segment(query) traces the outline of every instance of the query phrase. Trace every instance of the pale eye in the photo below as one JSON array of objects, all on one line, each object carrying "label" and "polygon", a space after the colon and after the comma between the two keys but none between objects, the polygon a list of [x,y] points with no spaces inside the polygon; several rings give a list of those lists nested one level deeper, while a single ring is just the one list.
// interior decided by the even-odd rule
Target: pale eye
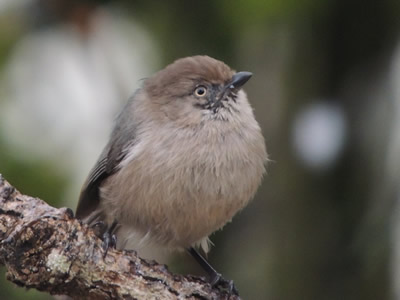
[{"label": "pale eye", "polygon": [[206,87],[201,85],[202,86],[198,86],[195,90],[194,92],[197,97],[204,97],[207,93],[207,89]]}]

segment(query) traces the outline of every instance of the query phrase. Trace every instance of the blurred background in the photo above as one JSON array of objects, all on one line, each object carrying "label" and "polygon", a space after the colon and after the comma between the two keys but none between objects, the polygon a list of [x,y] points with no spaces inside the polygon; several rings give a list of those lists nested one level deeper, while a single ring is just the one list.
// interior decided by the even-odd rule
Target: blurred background
[{"label": "blurred background", "polygon": [[[23,193],[40,197],[56,207],[67,206],[75,208],[82,183],[106,143],[115,115],[144,78],[180,57],[198,54],[206,54],[224,61],[237,70],[251,71],[255,74],[246,89],[265,137],[270,158],[267,174],[255,200],[229,224],[211,238],[215,245],[209,256],[211,263],[227,278],[233,279],[245,299],[400,299],[400,1],[326,0],[213,1],[59,0],[0,0],[0,173]],[[0,267],[0,299],[51,299],[46,294],[18,288],[4,279],[5,269]],[[191,258],[182,255],[170,266],[174,271],[202,274]]]}]

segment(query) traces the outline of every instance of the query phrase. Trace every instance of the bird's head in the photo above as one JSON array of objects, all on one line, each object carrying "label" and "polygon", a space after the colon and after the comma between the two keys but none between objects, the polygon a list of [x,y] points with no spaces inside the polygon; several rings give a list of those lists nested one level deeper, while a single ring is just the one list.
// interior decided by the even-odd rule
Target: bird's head
[{"label": "bird's head", "polygon": [[167,119],[177,122],[182,125],[198,124],[208,120],[228,120],[240,114],[241,106],[245,102],[247,106],[247,96],[242,90],[242,86],[249,80],[252,75],[250,72],[236,72],[224,63],[220,61],[207,56],[194,56],[176,60],[176,61],[146,80],[144,85],[144,89],[150,100],[155,110],[159,110]]}]

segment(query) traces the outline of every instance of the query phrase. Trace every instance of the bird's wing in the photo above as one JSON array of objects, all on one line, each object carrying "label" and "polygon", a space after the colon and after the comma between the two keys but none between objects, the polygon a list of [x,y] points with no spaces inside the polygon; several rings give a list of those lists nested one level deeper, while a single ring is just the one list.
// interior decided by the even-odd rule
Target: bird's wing
[{"label": "bird's wing", "polygon": [[[76,218],[82,219],[86,217],[96,210],[100,202],[100,198],[99,189],[101,185],[105,179],[113,174],[118,171],[119,162],[124,158],[123,154],[118,157],[112,157],[112,152],[110,146],[107,145],[93,169],[91,171],[81,191],[79,201],[76,212]],[[116,151],[115,149],[112,150]]]},{"label": "bird's wing", "polygon": [[95,212],[100,202],[100,196],[99,189],[105,179],[117,172],[118,172],[120,163],[124,158],[131,145],[135,144],[136,127],[130,119],[129,110],[128,108],[131,102],[130,100],[118,118],[110,138],[109,142],[103,151],[94,167],[91,171],[81,191],[80,197],[76,212],[76,217],[80,219],[88,217],[91,213]]}]

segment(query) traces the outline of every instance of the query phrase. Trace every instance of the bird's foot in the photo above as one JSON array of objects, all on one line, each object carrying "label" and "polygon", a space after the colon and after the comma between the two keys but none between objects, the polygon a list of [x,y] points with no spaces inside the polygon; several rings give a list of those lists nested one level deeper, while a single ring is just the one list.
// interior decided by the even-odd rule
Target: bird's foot
[{"label": "bird's foot", "polygon": [[214,273],[210,278],[210,283],[213,287],[217,287],[218,289],[226,291],[230,294],[235,294],[233,295],[239,296],[239,293],[232,280],[228,280],[222,277],[223,276],[219,273]]},{"label": "bird's foot", "polygon": [[102,240],[102,244],[101,246],[104,252],[103,257],[103,258],[107,256],[108,251],[110,248],[114,249],[116,248],[117,240],[116,236],[114,232],[118,224],[115,220],[111,226],[107,226],[107,224],[106,223],[102,221],[98,221],[91,226],[97,236]]},{"label": "bird's foot", "polygon": [[103,234],[107,231],[107,226],[105,222],[102,221],[98,221],[94,223],[90,225],[90,226],[94,232],[97,237],[101,239],[103,238]]},{"label": "bird's foot", "polygon": [[238,290],[236,288],[232,280],[227,280],[223,278],[221,274],[216,271],[210,264],[195,248],[191,247],[186,250],[192,255],[192,256],[203,268],[209,275],[209,280],[210,284],[214,287],[216,287],[221,290],[227,291],[230,295],[233,294],[239,296]]}]

